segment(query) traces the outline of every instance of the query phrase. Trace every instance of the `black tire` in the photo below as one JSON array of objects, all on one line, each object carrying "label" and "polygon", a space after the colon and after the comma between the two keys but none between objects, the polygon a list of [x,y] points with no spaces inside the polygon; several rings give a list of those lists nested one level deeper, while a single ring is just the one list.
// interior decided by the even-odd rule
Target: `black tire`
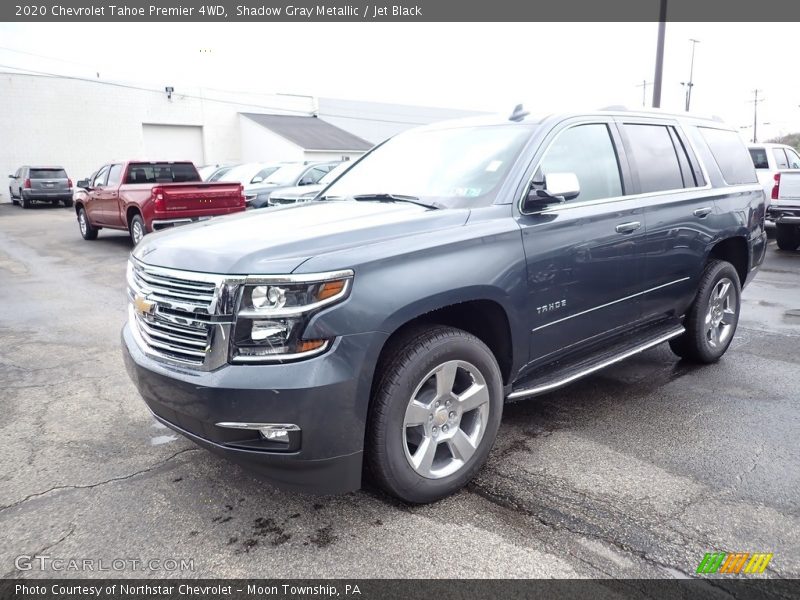
[{"label": "black tire", "polygon": [[93,226],[90,222],[84,208],[82,206],[78,208],[77,215],[81,234],[84,240],[95,240],[98,235],[98,229]]},{"label": "black tire", "polygon": [[800,245],[800,226],[787,224],[782,224],[780,223],[776,225],[776,239],[778,248],[785,251],[795,251]]},{"label": "black tire", "polygon": [[50,201],[51,205],[55,207],[59,205],[59,200],[52,200]]},{"label": "black tire", "polygon": [[[718,260],[710,260],[706,266],[700,280],[696,297],[684,320],[685,333],[669,342],[672,351],[680,357],[689,361],[704,364],[716,363],[727,350],[734,336],[738,323],[741,301],[741,286],[737,271],[730,263]],[[726,281],[730,284],[727,298],[720,302],[715,298]],[[707,315],[711,315],[711,320],[707,323]]]},{"label": "black tire", "polygon": [[24,193],[21,197],[21,205],[23,209],[27,209],[30,208],[32,204],[30,200],[24,196]]},{"label": "black tire", "polygon": [[71,199],[64,199],[63,202],[64,206],[69,208],[73,206],[73,200]]},{"label": "black tire", "polygon": [[136,246],[147,233],[143,219],[140,214],[135,214],[129,224],[129,232],[133,245]]},{"label": "black tire", "polygon": [[9,195],[12,205],[18,205],[19,203],[18,199],[14,196],[12,189],[9,186]]},{"label": "black tire", "polygon": [[[435,325],[422,329],[414,329],[401,336],[388,348],[378,367],[367,423],[365,455],[367,470],[374,482],[390,494],[406,502],[419,504],[433,502],[454,493],[465,485],[484,463],[494,442],[501,419],[504,401],[502,376],[496,359],[487,346],[476,337],[462,330]],[[421,475],[412,465],[410,435],[424,431],[429,433],[428,444],[434,448],[430,465],[445,464],[438,474]],[[439,396],[433,388],[438,380],[437,369],[446,370],[450,365],[455,371],[450,391],[466,399],[466,389],[481,390],[482,404],[476,409],[460,403],[459,396]],[[412,399],[421,397],[424,392],[431,406],[416,405],[423,411],[436,411],[420,418],[428,424],[407,425],[407,410],[411,410]],[[456,435],[470,436],[472,440],[466,459],[457,458],[453,448]],[[421,437],[415,453],[423,449],[425,438]],[[440,403],[433,407],[440,397],[451,398]],[[439,434],[429,432],[437,429],[436,422],[440,427]]]}]

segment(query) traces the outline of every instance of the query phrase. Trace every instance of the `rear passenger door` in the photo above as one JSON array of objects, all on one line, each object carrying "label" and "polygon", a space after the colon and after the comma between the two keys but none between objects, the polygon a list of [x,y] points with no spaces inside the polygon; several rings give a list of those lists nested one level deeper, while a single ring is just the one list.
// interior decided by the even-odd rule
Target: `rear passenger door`
[{"label": "rear passenger door", "polygon": [[598,118],[572,121],[558,126],[546,139],[541,157],[534,159],[528,179],[535,187],[553,173],[574,173],[577,177],[581,190],[576,198],[522,213],[518,217],[527,262],[530,345],[530,367],[545,363],[589,343],[607,338],[626,329],[640,318],[638,295],[642,288],[643,265],[642,252],[645,230],[645,217],[637,202],[626,198],[628,184],[628,167],[613,119]]},{"label": "rear passenger door", "polygon": [[642,297],[643,320],[654,320],[662,317],[682,314],[693,298],[707,246],[719,227],[715,204],[704,173],[687,137],[676,121],[666,120],[633,120],[619,119],[620,131],[631,166],[633,190],[644,210],[647,227],[644,249],[644,293]]}]

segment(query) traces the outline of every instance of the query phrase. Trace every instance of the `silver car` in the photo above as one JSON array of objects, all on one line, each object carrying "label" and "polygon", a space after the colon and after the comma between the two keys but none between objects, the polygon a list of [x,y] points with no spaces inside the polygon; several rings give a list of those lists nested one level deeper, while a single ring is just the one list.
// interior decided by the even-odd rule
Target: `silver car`
[{"label": "silver car", "polygon": [[38,167],[34,166],[21,166],[14,174],[10,175],[9,194],[13,204],[21,204],[23,208],[29,208],[33,202],[48,202],[56,206],[60,201],[67,207],[72,205],[73,185],[64,168],[57,166]]}]

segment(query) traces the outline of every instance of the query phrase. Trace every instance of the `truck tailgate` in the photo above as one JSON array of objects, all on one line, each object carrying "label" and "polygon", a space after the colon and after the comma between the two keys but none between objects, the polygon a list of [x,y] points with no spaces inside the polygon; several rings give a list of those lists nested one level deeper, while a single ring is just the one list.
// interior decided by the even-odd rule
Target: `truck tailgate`
[{"label": "truck tailgate", "polygon": [[163,198],[162,209],[164,213],[186,213],[213,214],[218,211],[227,213],[236,208],[244,209],[244,199],[241,185],[237,183],[201,183],[166,184],[159,186]]},{"label": "truck tailgate", "polygon": [[800,170],[784,170],[780,172],[780,180],[778,202],[778,206],[800,206]]}]

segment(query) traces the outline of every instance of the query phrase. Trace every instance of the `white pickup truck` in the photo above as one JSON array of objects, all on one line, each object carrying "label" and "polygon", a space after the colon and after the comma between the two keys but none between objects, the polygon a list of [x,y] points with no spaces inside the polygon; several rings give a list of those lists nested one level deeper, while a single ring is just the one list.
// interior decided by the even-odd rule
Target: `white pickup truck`
[{"label": "white pickup truck", "polygon": [[767,219],[775,223],[777,245],[782,250],[796,250],[800,245],[800,156],[796,150],[790,146],[770,143],[749,144],[749,150],[760,182],[770,203],[767,210]]}]

